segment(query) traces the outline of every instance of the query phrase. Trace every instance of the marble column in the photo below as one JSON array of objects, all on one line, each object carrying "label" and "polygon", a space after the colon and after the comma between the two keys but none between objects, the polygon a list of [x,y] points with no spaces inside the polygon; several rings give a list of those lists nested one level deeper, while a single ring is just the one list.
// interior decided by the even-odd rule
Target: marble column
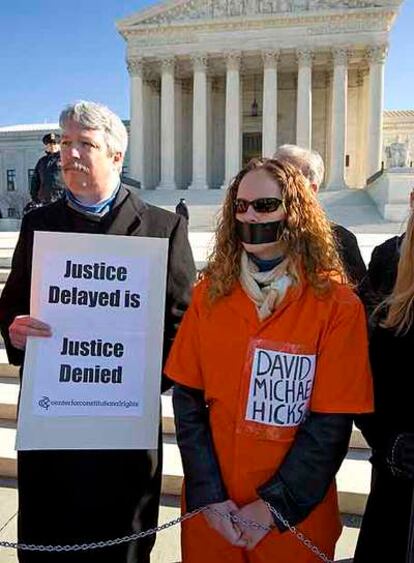
[{"label": "marble column", "polygon": [[207,58],[203,55],[198,55],[193,57],[193,69],[194,73],[193,80],[193,136],[192,159],[193,168],[192,171],[192,182],[189,189],[208,189],[207,172],[208,153],[207,134],[208,89],[207,66]]},{"label": "marble column", "polygon": [[348,85],[348,55],[346,49],[335,49],[333,53],[334,65],[332,87],[332,95],[330,143],[330,166],[326,190],[339,190],[346,187],[344,174],[345,168],[346,141],[347,135],[347,107]]},{"label": "marble column", "polygon": [[384,95],[384,72],[387,50],[387,46],[378,46],[368,49],[369,71],[368,130],[368,141],[367,145],[368,151],[367,155],[368,159],[367,173],[368,178],[377,172],[381,169],[383,134],[383,117]]},{"label": "marble column", "polygon": [[146,173],[148,169],[148,188],[154,189],[159,185],[161,176],[161,81],[156,69],[153,65],[148,71],[146,78],[145,90],[148,97],[148,111],[146,111],[145,130],[145,139]]},{"label": "marble column", "polygon": [[227,67],[226,78],[225,135],[225,176],[223,188],[227,188],[231,181],[241,168],[241,102],[240,75],[241,53],[234,52],[227,55],[226,63]]},{"label": "marble column", "polygon": [[161,180],[158,189],[176,189],[175,176],[175,61],[174,57],[163,58],[161,65],[161,159]]},{"label": "marble column", "polygon": [[306,50],[298,50],[296,54],[298,63],[297,102],[296,131],[296,144],[306,149],[310,149],[312,144],[312,51]]},{"label": "marble column", "polygon": [[357,153],[364,156],[363,158],[359,158],[357,163],[358,173],[358,187],[362,188],[366,186],[368,163],[368,149],[367,144],[368,124],[368,69],[363,68],[359,68],[357,77],[358,95],[358,120],[357,143]]},{"label": "marble column", "polygon": [[277,66],[280,54],[279,51],[267,51],[262,54],[264,68],[263,81],[263,105],[262,128],[262,156],[269,158],[273,156],[277,148],[277,90],[278,86],[277,77]]},{"label": "marble column", "polygon": [[130,77],[130,123],[129,146],[129,163],[128,176],[141,182],[141,187],[145,188],[145,172],[144,135],[144,121],[146,113],[144,105],[144,88],[143,65],[142,59],[131,59],[127,61],[127,66]]}]

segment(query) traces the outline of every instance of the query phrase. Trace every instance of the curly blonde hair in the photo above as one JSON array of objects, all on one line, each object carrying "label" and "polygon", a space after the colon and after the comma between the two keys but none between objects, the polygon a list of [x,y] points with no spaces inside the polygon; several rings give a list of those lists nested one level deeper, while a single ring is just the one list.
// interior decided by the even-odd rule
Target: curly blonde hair
[{"label": "curly blonde hair", "polygon": [[211,303],[231,292],[240,275],[242,244],[236,233],[236,222],[234,206],[240,184],[245,175],[254,170],[265,170],[277,183],[281,190],[284,206],[286,210],[285,228],[281,239],[286,244],[286,256],[295,268],[303,267],[304,274],[308,282],[319,295],[330,291],[333,277],[345,284],[347,280],[342,263],[337,252],[330,224],[315,195],[300,172],[290,164],[271,159],[253,159],[237,174],[227,191],[218,221],[214,248],[208,259],[207,265],[200,277],[208,281],[208,298]]}]

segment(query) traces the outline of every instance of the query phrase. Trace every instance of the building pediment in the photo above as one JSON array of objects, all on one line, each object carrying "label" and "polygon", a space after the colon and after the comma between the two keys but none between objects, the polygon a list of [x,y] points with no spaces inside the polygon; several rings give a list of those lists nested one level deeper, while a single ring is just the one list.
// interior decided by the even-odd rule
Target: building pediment
[{"label": "building pediment", "polygon": [[400,5],[401,0],[206,0],[172,0],[147,9],[119,22],[119,27],[140,27],[190,22],[199,22],[233,18],[260,17],[271,15],[297,15],[302,13],[304,15],[316,12],[330,12],[335,13],[347,10],[363,10],[377,8],[394,8]]}]

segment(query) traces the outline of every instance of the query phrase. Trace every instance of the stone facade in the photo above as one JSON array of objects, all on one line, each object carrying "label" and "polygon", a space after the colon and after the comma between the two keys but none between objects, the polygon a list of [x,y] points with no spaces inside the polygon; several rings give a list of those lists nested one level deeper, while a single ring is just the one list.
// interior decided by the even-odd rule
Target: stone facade
[{"label": "stone facade", "polygon": [[[254,156],[271,155],[277,146],[284,143],[296,143],[313,148],[321,153],[327,165],[327,188],[364,188],[368,179],[386,164],[385,149],[391,142],[406,142],[414,156],[414,111],[387,111],[383,114],[383,74],[389,34],[402,0],[173,0],[138,13],[118,23],[118,29],[127,42],[127,62],[131,85],[130,140],[125,166],[128,176],[141,181],[144,188],[184,188],[197,189],[216,188],[224,186],[245,161]],[[30,172],[43,152],[42,135],[57,128],[56,123],[0,128],[0,208],[5,216],[28,194]]]},{"label": "stone facade", "polygon": [[225,186],[250,156],[272,155],[278,144],[295,143],[319,150],[327,164],[327,189],[365,186],[367,179],[381,169],[384,72],[389,33],[402,0],[173,0],[139,12],[118,23],[118,29],[127,42],[127,61],[131,82],[131,175],[141,180],[145,188],[184,188],[197,189]]},{"label": "stone facade", "polygon": [[[29,190],[31,173],[39,157],[44,154],[41,139],[45,133],[58,130],[57,124],[34,125],[5,127],[0,128],[0,206],[3,216],[14,213],[13,208],[18,212]],[[215,79],[212,83],[211,99],[208,108],[209,113],[215,106],[215,122],[210,124],[211,129],[214,134],[208,141],[208,153],[212,157],[207,161],[208,179],[208,186],[220,186],[224,173],[224,129],[225,117],[224,94],[225,85],[224,80]],[[406,142],[414,156],[414,110],[385,111],[383,115],[384,122],[383,133],[384,140],[383,151],[383,161],[386,165],[385,149],[393,142],[398,141]],[[326,143],[326,123],[329,100],[326,86],[316,73],[317,84],[313,89],[312,114],[313,148],[323,154]],[[279,116],[278,129],[282,142],[295,142],[295,123],[287,119],[288,113],[295,114],[295,105],[291,95],[294,90],[294,76],[282,73],[281,79],[284,86],[278,90],[279,98],[286,112]],[[260,104],[257,117],[251,117],[248,102],[256,95],[259,101],[257,80],[253,75],[246,84],[247,95],[245,99],[243,111],[247,115],[244,125],[247,137],[245,150],[246,158],[255,152],[257,133],[260,129],[261,117]],[[185,122],[188,130],[182,134],[177,147],[176,157],[184,160],[184,174],[180,179],[182,184],[189,185],[192,180],[191,173],[192,155],[191,151],[192,141],[188,132],[191,128],[191,104],[187,103],[187,116]],[[350,111],[349,129],[361,132],[358,125],[363,119],[365,108],[357,105],[358,111]],[[148,127],[145,137],[147,143],[152,143],[152,151],[158,146],[156,135],[159,130],[154,111],[153,128]],[[358,187],[356,179],[362,168],[362,158],[358,160],[354,178],[349,171],[346,177],[349,185]],[[7,170],[15,170],[15,191],[8,191]],[[130,176],[128,151],[124,164],[124,171]],[[153,159],[154,170],[149,171],[155,175],[160,174],[156,166],[157,158]],[[350,105],[354,108],[353,87],[350,91]],[[214,167],[210,167],[211,160],[216,163]],[[189,95],[190,83],[186,83]],[[354,77],[350,77],[353,85]],[[129,129],[129,121],[125,122]],[[351,135],[351,140],[357,137]]]}]

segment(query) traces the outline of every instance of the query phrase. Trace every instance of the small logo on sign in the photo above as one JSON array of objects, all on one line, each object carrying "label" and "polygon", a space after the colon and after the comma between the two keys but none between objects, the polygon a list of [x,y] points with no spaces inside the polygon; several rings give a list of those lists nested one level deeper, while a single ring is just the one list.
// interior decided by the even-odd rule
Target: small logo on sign
[{"label": "small logo on sign", "polygon": [[48,410],[50,406],[51,402],[49,398],[50,397],[44,396],[40,399],[38,403],[40,407],[46,410]]}]

